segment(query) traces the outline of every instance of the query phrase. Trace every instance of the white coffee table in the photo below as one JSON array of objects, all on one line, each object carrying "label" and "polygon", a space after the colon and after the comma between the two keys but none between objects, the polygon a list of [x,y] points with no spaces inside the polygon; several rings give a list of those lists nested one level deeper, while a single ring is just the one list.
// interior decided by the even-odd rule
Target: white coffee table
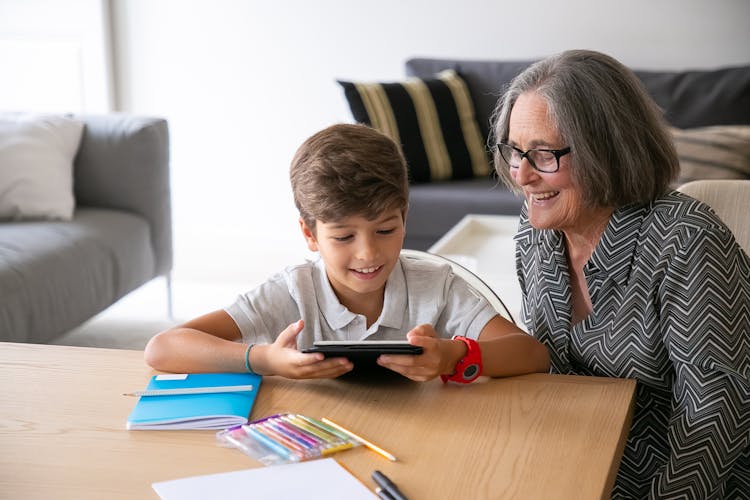
[{"label": "white coffee table", "polygon": [[521,307],[521,295],[515,268],[515,247],[513,238],[517,231],[518,216],[503,216],[468,214],[462,219],[438,241],[430,247],[428,251],[451,259],[472,271],[490,286],[506,305],[518,324]]}]

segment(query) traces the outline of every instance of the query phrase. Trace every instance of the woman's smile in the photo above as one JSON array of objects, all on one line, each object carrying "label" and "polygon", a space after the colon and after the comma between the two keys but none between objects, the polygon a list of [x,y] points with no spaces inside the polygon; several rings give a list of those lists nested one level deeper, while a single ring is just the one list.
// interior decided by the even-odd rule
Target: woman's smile
[{"label": "woman's smile", "polygon": [[530,201],[536,204],[540,204],[556,198],[560,193],[559,191],[545,191],[547,192],[533,193],[527,193],[528,197]]}]

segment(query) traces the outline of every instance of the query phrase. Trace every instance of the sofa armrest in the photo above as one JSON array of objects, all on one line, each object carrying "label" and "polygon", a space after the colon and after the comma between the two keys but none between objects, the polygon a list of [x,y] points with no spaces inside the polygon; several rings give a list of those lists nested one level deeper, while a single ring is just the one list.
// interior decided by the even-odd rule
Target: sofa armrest
[{"label": "sofa armrest", "polygon": [[156,266],[156,275],[169,273],[172,267],[171,199],[169,168],[169,134],[166,120],[158,118],[140,117],[122,114],[77,116],[86,123],[74,166],[74,188],[77,205],[122,210],[140,215],[149,222]]}]

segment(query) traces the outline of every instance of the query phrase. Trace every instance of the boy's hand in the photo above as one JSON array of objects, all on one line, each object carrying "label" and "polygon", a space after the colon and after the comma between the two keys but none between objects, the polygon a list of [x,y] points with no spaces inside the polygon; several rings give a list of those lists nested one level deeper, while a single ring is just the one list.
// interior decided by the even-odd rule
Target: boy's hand
[{"label": "boy's hand", "polygon": [[258,365],[259,373],[271,375],[278,375],[292,379],[315,378],[335,378],[353,369],[353,364],[346,358],[326,358],[320,353],[303,353],[298,350],[296,340],[304,325],[303,319],[289,325],[277,338],[273,344],[261,345],[254,346],[251,355],[258,348]]},{"label": "boy's hand", "polygon": [[406,377],[416,381],[427,381],[445,373],[451,373],[457,361],[461,356],[460,351],[455,347],[461,348],[455,342],[445,339],[437,338],[437,334],[432,325],[424,324],[416,327],[407,333],[407,339],[410,344],[423,347],[423,355],[382,355],[378,357],[378,364],[401,374]]}]

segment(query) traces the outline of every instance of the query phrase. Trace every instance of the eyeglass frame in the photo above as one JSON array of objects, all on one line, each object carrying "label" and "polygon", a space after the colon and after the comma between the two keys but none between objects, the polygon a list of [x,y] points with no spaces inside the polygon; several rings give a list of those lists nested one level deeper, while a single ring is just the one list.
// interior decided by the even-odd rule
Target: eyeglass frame
[{"label": "eyeglass frame", "polygon": [[[496,145],[498,152],[506,163],[507,163],[509,168],[517,169],[520,168],[520,161],[518,166],[512,166],[503,154],[502,147],[506,146],[516,151],[521,154],[520,159],[522,162],[525,157],[529,163],[536,171],[544,173],[555,173],[559,171],[560,167],[560,158],[570,153],[572,148],[570,146],[560,149],[545,149],[533,148],[526,151],[521,150],[507,143],[499,142]],[[556,163],[556,168],[553,170],[542,170],[536,166],[529,154],[535,151],[550,153],[555,157]]]}]

